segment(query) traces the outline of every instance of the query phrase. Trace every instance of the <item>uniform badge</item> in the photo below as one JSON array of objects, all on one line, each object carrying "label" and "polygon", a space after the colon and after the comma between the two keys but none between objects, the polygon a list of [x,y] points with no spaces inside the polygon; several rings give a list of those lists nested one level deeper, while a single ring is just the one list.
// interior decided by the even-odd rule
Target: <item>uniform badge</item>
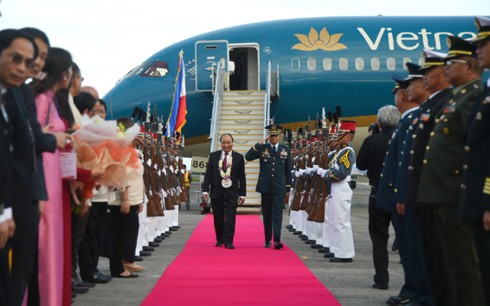
[{"label": "uniform badge", "polygon": [[282,149],[280,153],[280,157],[285,158],[287,157],[287,153],[285,149]]},{"label": "uniform badge", "polygon": [[420,117],[421,122],[422,121],[426,121],[425,122],[429,121],[431,114],[427,113],[423,113]]},{"label": "uniform badge", "polygon": [[482,104],[486,104],[490,103],[490,96],[487,96],[482,102]]},{"label": "uniform badge", "polygon": [[[449,106],[444,109],[444,114],[448,113],[452,113],[455,112],[455,108],[456,108],[454,104],[453,104]],[[441,116],[441,119],[444,119],[444,116]]]},{"label": "uniform badge", "polygon": [[423,123],[419,123],[418,128],[418,129],[423,130],[424,128],[424,124]]},{"label": "uniform badge", "polygon": [[418,122],[418,118],[415,118],[412,122],[411,124],[414,125]]},{"label": "uniform badge", "polygon": [[448,127],[444,127],[442,130],[442,131],[445,135],[449,134],[449,128]]}]

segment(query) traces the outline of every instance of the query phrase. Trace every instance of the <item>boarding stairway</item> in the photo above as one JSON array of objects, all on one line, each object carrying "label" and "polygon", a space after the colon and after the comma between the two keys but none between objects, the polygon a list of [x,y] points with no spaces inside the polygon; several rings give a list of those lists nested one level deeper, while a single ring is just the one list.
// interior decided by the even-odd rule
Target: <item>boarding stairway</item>
[{"label": "boarding stairway", "polygon": [[[253,145],[263,139],[264,123],[264,103],[265,91],[224,91],[222,99],[220,116],[216,118],[218,124],[217,135],[222,135],[226,133],[232,134],[234,139],[234,150],[245,155]],[[246,162],[245,169],[247,185],[247,195],[245,207],[260,207],[260,193],[255,192],[259,171],[259,160]],[[213,151],[222,149],[219,141],[215,141]]]},{"label": "boarding stairway", "polygon": [[[273,91],[278,95],[278,89],[277,73],[272,71],[271,64],[269,61],[266,76],[266,90],[238,90],[232,91],[227,88],[227,82],[228,70],[227,72],[222,58],[213,72],[213,107],[210,128],[211,152],[221,149],[219,137],[225,133],[229,133],[233,135],[234,141],[234,150],[245,155],[251,147],[256,143],[264,139],[266,133],[264,127],[271,123],[270,116],[271,92],[271,88],[277,88]],[[246,203],[240,208],[247,207],[255,209],[260,207],[261,199],[260,193],[255,192],[257,182],[259,173],[259,160],[246,162],[245,167],[247,186]],[[272,82],[273,78],[276,82]]]}]

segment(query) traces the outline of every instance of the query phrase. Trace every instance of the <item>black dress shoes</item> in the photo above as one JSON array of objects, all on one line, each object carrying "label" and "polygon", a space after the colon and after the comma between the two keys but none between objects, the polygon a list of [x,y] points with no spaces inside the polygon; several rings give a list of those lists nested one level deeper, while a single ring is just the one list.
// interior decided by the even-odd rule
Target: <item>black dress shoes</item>
[{"label": "black dress shoes", "polygon": [[334,257],[334,253],[329,252],[327,251],[324,255],[325,258],[333,258]]},{"label": "black dress shoes", "polygon": [[373,289],[386,290],[388,289],[388,284],[378,283],[376,283],[372,285],[372,287]]},{"label": "black dress shoes", "polygon": [[391,305],[404,305],[408,304],[412,302],[411,299],[405,297],[399,296],[391,296],[386,302],[386,304]]},{"label": "black dress shoes", "polygon": [[143,246],[143,251],[153,252],[154,250],[155,249],[151,246]]},{"label": "black dress shoes", "polygon": [[323,247],[318,250],[320,254],[321,253],[329,253],[329,251],[330,251],[328,247]]},{"label": "black dress shoes", "polygon": [[108,283],[112,278],[113,277],[107,276],[105,275],[100,272],[95,272],[97,273],[89,274],[83,274],[82,277],[83,280],[89,282],[89,283],[100,284]]},{"label": "black dress shoes", "polygon": [[150,242],[147,244],[151,247],[156,247],[160,246],[160,244],[156,242]]},{"label": "black dress shoes", "polygon": [[398,249],[397,239],[395,238],[392,245],[392,251],[397,251]]},{"label": "black dress shoes", "polygon": [[339,258],[333,257],[329,259],[329,262],[338,263],[349,263],[353,262],[352,258]]},{"label": "black dress shoes", "polygon": [[288,230],[293,228],[293,226],[292,225],[288,225],[284,228],[288,229]]},{"label": "black dress shoes", "polygon": [[221,247],[223,244],[223,242],[219,241],[217,241],[215,245],[217,247]]},{"label": "black dress shoes", "polygon": [[266,248],[270,248],[271,246],[271,242],[265,242],[264,247]]},{"label": "black dress shoes", "polygon": [[225,248],[228,249],[234,249],[235,248],[233,244],[229,243],[227,243],[226,245],[225,243]]},{"label": "black dress shoes", "polygon": [[296,235],[300,235],[303,233],[300,231],[294,231],[293,234]]},{"label": "black dress shoes", "polygon": [[134,261],[143,261],[143,257],[141,256],[135,256],[134,259]]},{"label": "black dress shoes", "polygon": [[280,242],[274,242],[274,249],[280,250],[279,249],[283,248],[283,244]]},{"label": "black dress shoes", "polygon": [[140,256],[151,256],[151,252],[149,251],[145,251],[143,248],[143,251],[140,251]]}]

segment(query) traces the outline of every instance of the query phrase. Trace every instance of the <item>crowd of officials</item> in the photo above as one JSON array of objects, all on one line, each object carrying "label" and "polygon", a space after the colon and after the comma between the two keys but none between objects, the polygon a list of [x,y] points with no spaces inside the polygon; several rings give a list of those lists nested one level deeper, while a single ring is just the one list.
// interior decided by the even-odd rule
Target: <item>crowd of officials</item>
[{"label": "crowd of officials", "polygon": [[[156,146],[153,133],[140,133],[129,147],[136,159],[131,169],[126,168],[128,181],[126,187],[118,190],[101,184],[97,181],[108,174],[105,169],[76,166],[76,176],[63,176],[61,159],[77,147],[77,138],[71,134],[81,128],[84,117],[105,120],[107,108],[94,87],[82,85],[82,72],[66,49],[51,47],[47,34],[36,28],[0,30],[0,111],[0,170],[1,174],[0,193],[0,305],[69,305],[77,293],[84,293],[97,284],[110,282],[113,277],[134,278],[144,268],[134,262],[150,252],[174,230],[178,229],[178,209],[163,204],[163,197],[156,199],[154,194],[151,210],[144,204],[150,182],[145,176],[145,152],[160,153],[169,157],[162,163],[172,163],[172,184],[166,187],[172,195],[182,195],[187,188],[183,181],[191,181],[181,162],[177,160],[178,148],[164,150],[164,146]],[[110,275],[105,275],[97,269],[100,254],[110,259]],[[133,118],[118,118],[117,125],[122,131],[129,129],[135,124]],[[175,204],[179,205],[181,201],[188,203],[188,198],[179,198]]]},{"label": "crowd of officials", "polygon": [[407,62],[408,76],[395,77],[394,100],[396,106],[383,106],[378,113],[379,132],[368,137],[364,140],[357,157],[357,168],[367,171],[371,190],[369,201],[369,231],[372,242],[375,271],[373,289],[387,289],[389,283],[387,243],[389,225],[393,224],[404,274],[404,283],[397,296],[391,297],[385,302],[390,305],[490,305],[490,130],[490,81],[482,80],[483,69],[490,69],[490,18],[476,17],[478,34],[472,42],[457,37],[448,36],[448,54],[426,50],[422,51],[425,60],[422,66]]},{"label": "crowd of officials", "polygon": [[[290,203],[289,229],[322,253],[332,262],[350,263],[355,255],[350,213],[353,185],[350,176],[354,164],[367,171],[371,191],[369,199],[369,231],[373,247],[374,289],[389,289],[388,250],[389,225],[393,224],[404,274],[404,283],[399,293],[385,301],[390,305],[490,305],[490,154],[489,131],[490,83],[482,80],[483,69],[490,69],[490,18],[476,17],[477,37],[471,42],[449,35],[447,53],[423,50],[424,62],[422,66],[407,62],[408,76],[395,76],[394,105],[383,106],[378,112],[378,130],[364,140],[357,157],[350,145],[355,135],[356,123],[340,119],[340,110],[329,121],[334,124],[318,129],[305,146],[299,132],[289,148],[276,142],[283,129],[277,125],[268,126],[269,137],[251,148],[245,159],[261,159],[261,171],[257,191],[262,193],[265,247],[283,248],[280,239],[283,203]],[[68,305],[77,293],[84,293],[97,283],[108,283],[113,277],[134,278],[143,268],[135,263],[144,245],[155,246],[178,227],[178,212],[170,201],[154,206],[162,201],[150,192],[152,183],[162,187],[176,205],[189,199],[177,195],[185,193],[185,168],[169,155],[176,153],[144,136],[137,137],[134,143],[141,160],[126,189],[115,191],[95,183],[92,196],[83,203],[78,203],[71,187],[74,179],[64,179],[61,172],[60,151],[71,149],[71,134],[80,127],[82,116],[105,118],[106,107],[94,88],[81,86],[84,77],[68,51],[50,46],[48,37],[37,28],[0,30],[0,165],[1,169],[0,200],[0,305]],[[222,150],[210,157],[203,197],[210,195],[215,215],[216,245],[233,249],[235,205],[230,219],[224,209],[229,196],[234,204],[245,202],[243,156],[233,153],[233,135],[222,135]],[[103,175],[102,171],[77,168],[76,180],[89,186]],[[172,171],[165,178],[145,177],[146,164]],[[276,162],[284,172],[277,193],[270,193],[275,187],[262,187],[274,182]],[[97,268],[100,253],[110,258],[110,275],[104,275]],[[162,209],[176,212],[151,224],[143,220],[151,207],[155,216],[163,216]],[[118,124],[126,130],[134,124],[132,118],[119,118]],[[105,222],[107,211],[111,222]]]}]

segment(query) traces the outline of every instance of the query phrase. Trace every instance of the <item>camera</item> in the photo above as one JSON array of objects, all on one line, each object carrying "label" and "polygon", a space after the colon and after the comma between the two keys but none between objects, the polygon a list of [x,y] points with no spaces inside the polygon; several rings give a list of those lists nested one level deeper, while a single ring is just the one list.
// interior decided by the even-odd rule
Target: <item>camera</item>
[{"label": "camera", "polygon": [[377,123],[372,123],[368,128],[368,132],[371,134],[375,134],[380,132],[379,127]]}]

